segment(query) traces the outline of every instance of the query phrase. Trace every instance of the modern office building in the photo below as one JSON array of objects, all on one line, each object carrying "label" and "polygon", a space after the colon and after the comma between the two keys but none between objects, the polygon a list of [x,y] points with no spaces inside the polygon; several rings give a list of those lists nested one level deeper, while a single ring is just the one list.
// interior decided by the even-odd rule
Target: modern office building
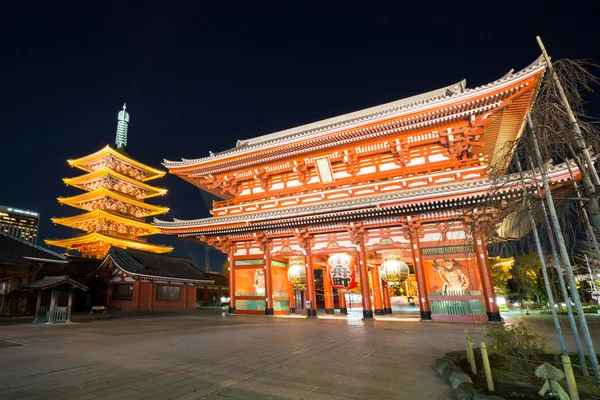
[{"label": "modern office building", "polygon": [[10,207],[0,205],[0,231],[35,244],[37,240],[39,224],[39,213],[33,211]]}]

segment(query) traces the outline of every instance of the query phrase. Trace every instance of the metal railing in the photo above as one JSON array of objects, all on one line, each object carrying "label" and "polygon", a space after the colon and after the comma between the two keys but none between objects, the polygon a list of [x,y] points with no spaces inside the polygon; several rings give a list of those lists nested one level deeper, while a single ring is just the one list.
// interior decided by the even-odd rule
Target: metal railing
[{"label": "metal railing", "polygon": [[434,301],[430,301],[431,312],[434,314],[449,315],[485,315],[485,310],[484,303],[479,300],[436,300]]}]

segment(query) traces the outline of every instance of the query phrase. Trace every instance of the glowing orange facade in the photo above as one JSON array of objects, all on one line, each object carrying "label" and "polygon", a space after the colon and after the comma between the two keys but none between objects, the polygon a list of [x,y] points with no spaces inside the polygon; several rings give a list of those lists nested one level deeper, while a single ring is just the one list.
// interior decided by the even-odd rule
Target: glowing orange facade
[{"label": "glowing orange facade", "polygon": [[65,183],[85,191],[86,193],[66,198],[57,198],[60,203],[86,210],[84,214],[61,218],[52,218],[53,223],[67,226],[86,232],[76,237],[67,239],[46,240],[47,244],[81,252],[84,257],[104,258],[111,246],[141,250],[157,253],[171,252],[172,247],[149,244],[141,237],[159,233],[158,229],[143,220],[148,216],[166,213],[168,208],[145,203],[143,199],[166,194],[167,190],[149,185],[145,182],[164,176],[165,172],[147,166],[132,159],[119,150],[107,146],[97,152],[75,160],[68,160],[70,165],[83,170],[85,174],[77,177],[64,179]]},{"label": "glowing orange facade", "polygon": [[[155,224],[163,233],[196,240],[228,253],[230,268],[230,312],[276,314],[302,311],[309,316],[316,315],[315,270],[325,270],[329,255],[343,253],[356,258],[364,318],[391,312],[390,287],[379,275],[377,266],[392,256],[409,264],[410,276],[399,290],[416,299],[422,319],[447,320],[472,320],[474,313],[493,321],[500,320],[481,225],[489,223],[477,209],[478,204],[502,203],[521,190],[517,179],[490,194],[489,164],[496,165],[495,175],[502,175],[507,166],[504,143],[517,139],[524,129],[525,117],[532,105],[545,68],[541,58],[523,70],[509,74],[485,86],[467,89],[464,81],[432,92],[256,138],[238,141],[235,148],[200,159],[163,162],[170,172],[224,200],[214,203],[211,218],[172,222],[155,220]],[[287,279],[287,270],[292,263],[297,269],[299,257],[306,268],[306,292],[296,291]],[[335,297],[330,280],[323,278],[325,313],[334,313]],[[565,165],[552,168],[549,172],[552,180],[570,179]],[[342,313],[347,310],[345,298],[340,295],[339,308]]]}]

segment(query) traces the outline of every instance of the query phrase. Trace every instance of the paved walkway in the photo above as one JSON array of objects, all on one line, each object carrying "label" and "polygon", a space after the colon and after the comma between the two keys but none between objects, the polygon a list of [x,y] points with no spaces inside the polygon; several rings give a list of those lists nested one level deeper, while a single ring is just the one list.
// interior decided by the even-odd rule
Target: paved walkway
[{"label": "paved walkway", "polygon": [[[0,327],[0,340],[24,345],[0,348],[0,399],[302,399],[452,399],[452,393],[435,372],[435,360],[447,352],[463,348],[463,328],[469,328],[477,342],[483,325],[435,323],[424,323],[409,319],[402,321],[363,321],[359,318],[314,320],[257,316],[227,316],[219,310],[199,310],[195,312],[151,314],[116,314],[107,318],[79,317],[80,322],[69,325],[5,325]],[[549,329],[543,319],[539,324],[539,330]]]}]

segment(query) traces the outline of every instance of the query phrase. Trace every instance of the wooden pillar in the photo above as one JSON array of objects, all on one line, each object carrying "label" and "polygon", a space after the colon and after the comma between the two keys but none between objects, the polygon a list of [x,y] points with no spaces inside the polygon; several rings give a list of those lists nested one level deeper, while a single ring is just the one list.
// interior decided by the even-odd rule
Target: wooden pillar
[{"label": "wooden pillar", "polygon": [[54,322],[55,311],[56,303],[56,293],[54,289],[53,289],[51,293],[51,300],[49,309],[48,314],[48,324],[53,324]]},{"label": "wooden pillar", "polygon": [[[188,301],[188,309],[195,310],[196,310],[197,302],[197,286],[194,284],[187,284],[188,290],[192,293],[188,293],[189,296]],[[221,297],[225,297],[227,296],[223,296]],[[191,305],[190,303],[191,300]]]},{"label": "wooden pillar", "polygon": [[71,318],[73,302],[73,289],[72,287],[69,291],[68,303],[67,308],[67,314],[66,323],[70,323],[71,322]]},{"label": "wooden pillar", "polygon": [[156,285],[154,281],[150,281],[149,300],[149,310],[150,312],[153,311],[153,308],[155,296]]},{"label": "wooden pillar", "polygon": [[375,266],[371,270],[371,279],[373,286],[372,290],[373,294],[374,314],[380,316],[385,314],[383,302],[383,298],[381,281],[378,268],[379,267]]},{"label": "wooden pillar", "polygon": [[35,313],[34,322],[38,322],[38,321],[40,317],[40,312],[42,293],[42,289],[38,290],[38,294],[36,304],[36,309]]},{"label": "wooden pillar", "polygon": [[310,240],[307,240],[308,244],[306,248],[306,263],[307,273],[306,271],[307,287],[306,293],[307,297],[305,301],[310,302],[310,306],[306,306],[307,312],[307,318],[317,317],[316,302],[316,295],[314,273],[313,265],[312,252],[310,246]]},{"label": "wooden pillar", "polygon": [[272,287],[272,272],[271,259],[269,247],[269,242],[267,238],[264,245],[265,279],[265,296],[266,302],[265,311],[265,315],[274,315],[274,299]]},{"label": "wooden pillar", "polygon": [[384,312],[386,314],[392,314],[391,300],[390,296],[388,283],[382,280],[381,279],[382,284]]},{"label": "wooden pillar", "polygon": [[409,231],[415,276],[417,283],[417,287],[419,298],[419,303],[421,320],[428,321],[432,319],[428,295],[428,290],[425,273],[423,266],[422,252],[420,244],[418,227],[414,226],[409,226],[408,231]]},{"label": "wooden pillar", "polygon": [[325,314],[335,314],[334,308],[333,291],[332,285],[327,275],[327,268],[322,270],[323,274],[323,278],[324,294],[325,310]]},{"label": "wooden pillar", "polygon": [[[30,275],[29,282],[32,282],[36,280],[36,275],[38,270],[38,266],[39,265],[35,264],[31,267],[31,270]],[[44,265],[42,264],[41,264],[42,266]]]},{"label": "wooden pillar", "polygon": [[[113,287],[112,283],[109,282],[107,285],[106,301],[105,305],[110,307],[112,302],[112,297]],[[94,306],[94,304],[91,305]]]},{"label": "wooden pillar", "polygon": [[493,284],[491,271],[488,260],[487,252],[485,245],[484,236],[482,235],[474,229],[473,235],[474,241],[474,248],[480,277],[481,285],[483,291],[485,307],[487,312],[489,322],[500,322],[502,321],[497,303],[495,299],[495,293]]},{"label": "wooden pillar", "polygon": [[346,306],[345,292],[343,292],[340,290],[338,290],[338,298],[340,310],[340,314],[345,315],[349,314],[348,313],[347,304]]},{"label": "wooden pillar", "polygon": [[235,280],[234,261],[235,243],[232,243],[229,249],[228,255],[229,267],[228,282],[229,298],[230,298],[228,310],[228,314],[234,314],[236,309],[235,304]]},{"label": "wooden pillar", "polygon": [[137,278],[133,284],[133,291],[135,298],[135,308],[134,306],[135,311],[140,311],[140,307],[142,292],[142,284]]},{"label": "wooden pillar", "polygon": [[373,318],[373,314],[371,298],[367,263],[367,257],[366,250],[364,244],[364,236],[360,233],[358,242],[359,246],[359,268],[361,291],[362,296],[363,318],[366,319]]}]

